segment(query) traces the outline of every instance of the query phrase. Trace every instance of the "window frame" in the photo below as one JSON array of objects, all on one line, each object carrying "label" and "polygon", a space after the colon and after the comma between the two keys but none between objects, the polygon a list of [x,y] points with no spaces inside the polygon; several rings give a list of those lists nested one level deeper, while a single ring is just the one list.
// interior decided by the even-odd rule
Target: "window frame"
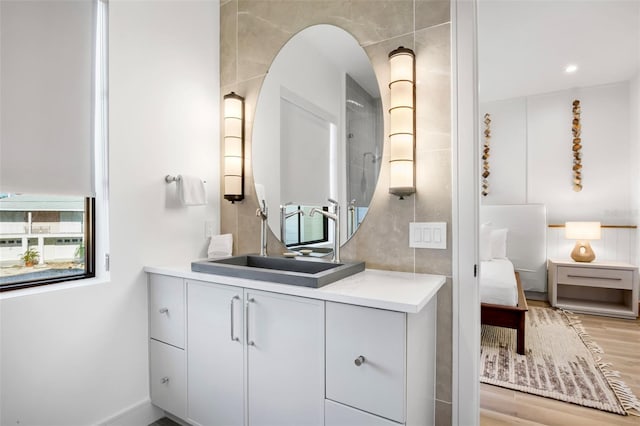
[{"label": "window frame", "polygon": [[95,197],[85,197],[84,222],[84,236],[83,240],[85,248],[85,274],[72,275],[21,281],[3,284],[0,284],[0,292],[22,289],[53,284],[63,282],[68,282],[96,277],[96,243],[95,236],[96,232],[95,207]]}]

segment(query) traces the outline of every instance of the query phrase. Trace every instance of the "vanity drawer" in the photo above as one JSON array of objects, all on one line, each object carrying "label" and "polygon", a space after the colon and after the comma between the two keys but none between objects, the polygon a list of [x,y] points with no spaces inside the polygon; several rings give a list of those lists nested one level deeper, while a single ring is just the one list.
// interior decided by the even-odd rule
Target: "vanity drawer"
[{"label": "vanity drawer", "polygon": [[150,340],[149,351],[149,369],[150,391],[151,400],[153,404],[181,418],[186,418],[186,409],[187,405],[186,396],[186,370],[185,351],[176,347],[153,340]]},{"label": "vanity drawer", "polygon": [[325,426],[400,426],[401,424],[343,405],[329,400],[325,400]]},{"label": "vanity drawer", "polygon": [[401,423],[405,422],[405,403],[406,315],[402,313],[337,303],[326,302],[326,398]]},{"label": "vanity drawer", "polygon": [[577,285],[582,286],[631,290],[633,287],[633,271],[626,269],[617,269],[590,267],[571,267],[559,266],[557,270],[558,274],[557,282],[560,284]]},{"label": "vanity drawer", "polygon": [[167,343],[180,348],[184,348],[185,336],[185,292],[184,282],[182,278],[173,277],[154,274],[149,274],[149,332],[151,338]]}]

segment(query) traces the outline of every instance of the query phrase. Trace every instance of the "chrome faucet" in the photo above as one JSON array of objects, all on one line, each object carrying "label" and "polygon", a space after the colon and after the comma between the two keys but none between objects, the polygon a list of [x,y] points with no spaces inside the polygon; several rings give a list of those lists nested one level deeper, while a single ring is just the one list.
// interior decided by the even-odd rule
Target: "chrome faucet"
[{"label": "chrome faucet", "polygon": [[340,245],[339,241],[340,235],[340,210],[338,202],[330,198],[328,200],[330,204],[332,204],[334,208],[334,212],[332,213],[316,208],[314,208],[310,211],[309,216],[314,216],[317,212],[328,218],[334,221],[333,251],[333,255],[332,262],[336,263],[340,263]]},{"label": "chrome faucet", "polygon": [[280,206],[280,235],[282,243],[285,244],[285,236],[286,220],[291,217],[298,214],[304,215],[303,210],[299,208],[296,210],[286,214],[286,207],[293,204],[292,202],[289,202]]},{"label": "chrome faucet", "polygon": [[267,229],[268,209],[266,205],[266,201],[262,199],[262,207],[259,207],[256,211],[256,216],[261,219],[261,243],[260,256],[267,256]]}]

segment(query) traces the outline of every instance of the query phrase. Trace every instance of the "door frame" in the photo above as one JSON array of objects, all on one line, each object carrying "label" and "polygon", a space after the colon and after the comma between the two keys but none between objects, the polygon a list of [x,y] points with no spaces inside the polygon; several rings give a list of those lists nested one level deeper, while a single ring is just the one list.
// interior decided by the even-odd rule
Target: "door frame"
[{"label": "door frame", "polygon": [[452,408],[452,425],[479,425],[479,388],[480,312],[478,281],[476,275],[478,259],[479,185],[477,114],[478,109],[477,94],[477,41],[476,14],[477,0],[451,0],[452,117],[453,219],[452,225],[453,243],[453,313]]}]

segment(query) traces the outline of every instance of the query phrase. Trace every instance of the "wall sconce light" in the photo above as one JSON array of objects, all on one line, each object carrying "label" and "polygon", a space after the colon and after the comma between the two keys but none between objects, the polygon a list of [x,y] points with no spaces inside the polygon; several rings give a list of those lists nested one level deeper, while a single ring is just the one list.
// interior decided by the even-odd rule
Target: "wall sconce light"
[{"label": "wall sconce light", "polygon": [[390,152],[390,181],[389,192],[402,198],[415,193],[415,169],[414,165],[415,149],[415,57],[413,50],[401,46],[389,53],[390,73],[390,106],[389,110],[390,122],[389,144]]},{"label": "wall sconce light", "polygon": [[244,198],[244,98],[232,92],[224,96],[224,198],[232,203],[243,200]]},{"label": "wall sconce light", "polygon": [[601,226],[600,222],[565,222],[565,237],[568,239],[573,239],[577,240],[574,248],[570,255],[572,259],[577,262],[592,262],[595,258],[595,254],[590,245],[589,240],[599,240],[601,237]]}]

